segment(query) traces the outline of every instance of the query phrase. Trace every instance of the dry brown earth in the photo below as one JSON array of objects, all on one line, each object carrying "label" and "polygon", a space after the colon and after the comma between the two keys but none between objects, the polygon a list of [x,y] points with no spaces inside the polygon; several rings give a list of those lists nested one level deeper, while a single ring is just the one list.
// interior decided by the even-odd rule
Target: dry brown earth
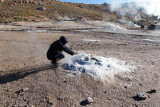
[{"label": "dry brown earth", "polygon": [[[82,106],[93,107],[160,107],[160,42],[152,42],[141,40],[144,39],[149,39],[160,40],[159,36],[149,36],[149,34],[137,35],[132,34],[132,35],[110,33],[100,31],[96,31],[86,30],[85,31],[75,30],[75,28],[93,28],[98,27],[92,24],[69,22],[60,23],[59,27],[57,23],[51,24],[52,26],[44,24],[39,25],[18,23],[18,28],[22,29],[26,29],[26,27],[30,29],[37,28],[37,26],[41,26],[42,29],[48,27],[54,29],[52,32],[35,32],[13,31],[0,32],[0,101],[0,107],[78,107]],[[82,50],[87,53],[107,57],[113,57],[122,60],[132,60],[137,68],[135,71],[128,73],[123,73],[115,75],[115,79],[109,79],[104,83],[99,80],[95,80],[91,77],[85,74],[77,75],[71,77],[67,75],[67,71],[61,70],[63,69],[53,68],[50,63],[46,57],[46,52],[50,44],[54,41],[58,39],[61,35],[65,35],[68,39],[70,43],[69,47],[76,51],[80,51]],[[134,96],[140,92],[145,92],[148,97],[145,101],[138,101]],[[87,97],[91,97],[94,99],[94,103],[87,105],[83,102]],[[1,25],[0,29],[14,29],[15,31],[15,26],[8,25],[10,26]],[[83,39],[87,39],[100,40],[99,42],[93,42],[83,41]],[[150,94],[146,93],[152,89],[156,89],[156,93]],[[55,28],[62,29],[68,29],[60,31],[55,31],[54,32]],[[28,91],[20,91],[24,88],[28,88]]]}]

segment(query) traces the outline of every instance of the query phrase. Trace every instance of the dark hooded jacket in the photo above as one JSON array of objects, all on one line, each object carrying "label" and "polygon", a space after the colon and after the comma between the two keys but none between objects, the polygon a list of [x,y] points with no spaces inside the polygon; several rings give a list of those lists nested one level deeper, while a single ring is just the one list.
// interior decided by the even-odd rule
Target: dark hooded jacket
[{"label": "dark hooded jacket", "polygon": [[69,42],[67,40],[63,35],[60,39],[52,43],[49,49],[48,48],[47,57],[49,60],[53,60],[54,56],[59,53],[63,53],[61,52],[64,51],[69,54],[72,55],[75,53],[64,45]]}]

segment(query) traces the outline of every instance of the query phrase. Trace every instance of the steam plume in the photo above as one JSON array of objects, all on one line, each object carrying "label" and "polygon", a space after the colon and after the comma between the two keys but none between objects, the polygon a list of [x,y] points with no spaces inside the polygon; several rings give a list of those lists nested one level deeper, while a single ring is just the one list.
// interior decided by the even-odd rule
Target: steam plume
[{"label": "steam plume", "polygon": [[[149,15],[159,16],[157,17],[160,18],[160,0],[127,0],[131,2],[132,1],[133,3],[126,4],[128,5],[126,6],[130,9],[124,10],[123,9],[124,4],[122,4],[122,0],[112,0],[111,3],[111,11],[118,11],[121,15],[125,15],[127,13],[131,14],[132,13],[133,15],[137,14],[138,10],[142,9],[141,10],[141,11],[144,10],[142,11]],[[122,12],[121,10],[122,8]]]},{"label": "steam plume", "polygon": [[138,7],[141,7],[145,9],[147,14],[152,15],[158,16],[160,19],[160,0],[144,0],[144,2],[140,2],[140,0],[135,0]]}]

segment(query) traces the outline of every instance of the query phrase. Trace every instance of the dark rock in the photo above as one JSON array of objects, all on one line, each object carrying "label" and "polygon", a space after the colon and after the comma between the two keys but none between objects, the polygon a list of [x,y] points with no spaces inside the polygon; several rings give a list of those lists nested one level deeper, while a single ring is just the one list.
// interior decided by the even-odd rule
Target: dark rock
[{"label": "dark rock", "polygon": [[151,24],[150,25],[149,24],[147,28],[153,30],[155,30],[156,26],[157,25]]},{"label": "dark rock", "polygon": [[16,92],[14,92],[18,95],[22,95],[23,92],[26,92],[30,90],[28,88],[24,88],[20,90]]},{"label": "dark rock", "polygon": [[46,10],[45,7],[38,7],[37,10],[45,11]]},{"label": "dark rock", "polygon": [[143,84],[139,83],[140,86],[143,86]]},{"label": "dark rock", "polygon": [[65,83],[67,83],[66,79],[64,82]]},{"label": "dark rock", "polygon": [[83,6],[82,5],[78,5],[78,7],[83,8]]},{"label": "dark rock", "polygon": [[81,101],[80,104],[82,106],[86,106],[87,104],[87,102],[85,101]]},{"label": "dark rock", "polygon": [[83,101],[80,102],[81,107],[82,106],[85,106],[89,104],[93,103],[93,99],[90,97],[89,97]]},{"label": "dark rock", "polygon": [[144,27],[144,25],[141,25],[141,29],[145,28]]},{"label": "dark rock", "polygon": [[126,86],[124,86],[124,88],[129,88]]}]

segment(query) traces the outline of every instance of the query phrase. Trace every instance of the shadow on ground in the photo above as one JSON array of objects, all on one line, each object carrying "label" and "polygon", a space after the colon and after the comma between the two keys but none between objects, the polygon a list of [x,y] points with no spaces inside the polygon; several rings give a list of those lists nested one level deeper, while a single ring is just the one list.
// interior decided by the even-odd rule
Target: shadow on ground
[{"label": "shadow on ground", "polygon": [[80,103],[81,106],[86,106],[88,104],[86,100],[82,101]]},{"label": "shadow on ground", "polygon": [[52,65],[40,65],[42,66],[34,67],[28,67],[23,69],[8,71],[10,72],[4,75],[0,75],[0,84],[5,84],[9,82],[15,81],[23,78],[29,75],[37,73],[41,71],[52,69],[57,67],[54,66]]}]

